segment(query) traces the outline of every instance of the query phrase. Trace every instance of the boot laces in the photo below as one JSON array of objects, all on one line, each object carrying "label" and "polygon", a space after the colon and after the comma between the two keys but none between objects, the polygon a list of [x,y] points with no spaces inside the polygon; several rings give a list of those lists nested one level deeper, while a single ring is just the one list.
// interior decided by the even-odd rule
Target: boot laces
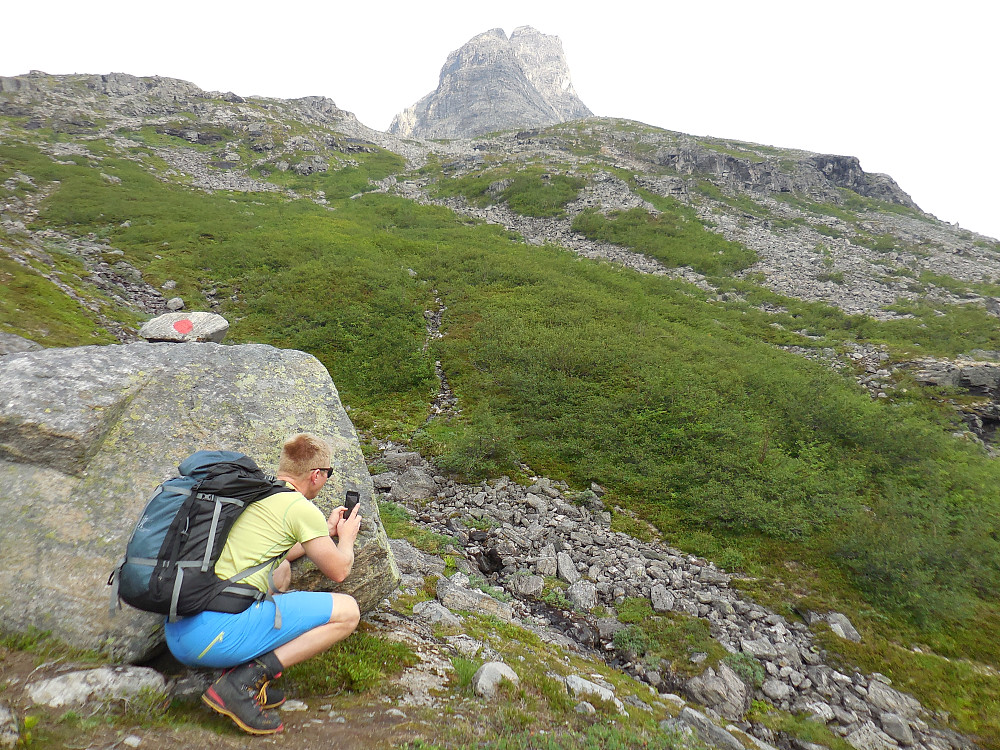
[{"label": "boot laces", "polygon": [[251,688],[251,693],[256,703],[262,707],[266,704],[266,689],[270,681],[266,676],[263,675],[257,679]]}]

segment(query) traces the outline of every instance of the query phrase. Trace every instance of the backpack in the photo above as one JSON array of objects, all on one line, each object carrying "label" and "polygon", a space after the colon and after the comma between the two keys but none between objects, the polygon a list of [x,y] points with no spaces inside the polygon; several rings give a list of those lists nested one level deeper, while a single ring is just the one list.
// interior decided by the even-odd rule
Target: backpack
[{"label": "backpack", "polygon": [[233,523],[251,503],[280,492],[293,490],[282,482],[264,474],[253,460],[243,454],[229,451],[197,451],[178,465],[180,476],[167,480],[156,489],[143,511],[127,544],[126,552],[107,583],[112,586],[111,611],[122,601],[137,609],[168,615],[171,621],[207,610],[232,613],[242,612],[255,601],[271,597],[240,580],[278,561],[284,553],[225,580],[215,575],[214,568]]}]

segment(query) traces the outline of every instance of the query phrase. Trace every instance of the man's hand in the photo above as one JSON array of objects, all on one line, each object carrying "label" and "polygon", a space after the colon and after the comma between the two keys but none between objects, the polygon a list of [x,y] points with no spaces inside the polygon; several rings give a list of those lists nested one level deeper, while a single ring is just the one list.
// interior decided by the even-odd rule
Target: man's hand
[{"label": "man's hand", "polygon": [[[360,513],[360,503],[354,507],[349,516],[344,517],[342,512],[336,530],[338,539],[343,543],[347,543],[353,547],[354,542],[359,532],[361,520]],[[341,508],[340,511],[346,511],[346,508]]]},{"label": "man's hand", "polygon": [[358,533],[360,526],[360,503],[353,510],[350,516],[345,517],[346,511],[346,507],[342,506],[335,508],[331,513],[328,519],[328,528],[331,537],[343,538],[343,529],[347,523],[354,526],[353,535],[349,537],[352,544]]},{"label": "man's hand", "polygon": [[338,536],[338,527],[341,522],[346,511],[346,506],[341,506],[334,509],[327,520],[330,537],[334,537]]}]

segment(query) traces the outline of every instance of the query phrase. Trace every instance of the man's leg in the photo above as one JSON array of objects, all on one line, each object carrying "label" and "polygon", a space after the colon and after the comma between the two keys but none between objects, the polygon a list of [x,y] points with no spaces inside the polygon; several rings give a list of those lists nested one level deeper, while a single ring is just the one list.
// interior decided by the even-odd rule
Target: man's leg
[{"label": "man's leg", "polygon": [[326,650],[336,643],[346,638],[357,628],[360,618],[360,611],[354,598],[345,594],[331,593],[333,604],[329,622],[313,629],[274,649],[273,653],[285,668],[295,665]]},{"label": "man's leg", "polygon": [[[204,702],[218,712],[230,717],[245,731],[255,734],[269,734],[281,731],[283,727],[279,713],[264,707],[277,706],[283,699],[283,693],[279,701],[276,689],[268,690],[268,685],[284,669],[320,653],[352,633],[358,625],[360,614],[356,601],[349,595],[331,593],[332,600],[328,622],[317,626],[225,673],[201,696]],[[311,616],[313,622],[326,614],[321,593],[297,592],[284,598],[288,621],[304,626]],[[280,630],[270,632],[276,637],[272,642],[280,642]],[[306,606],[302,609],[292,606],[293,599]]]}]

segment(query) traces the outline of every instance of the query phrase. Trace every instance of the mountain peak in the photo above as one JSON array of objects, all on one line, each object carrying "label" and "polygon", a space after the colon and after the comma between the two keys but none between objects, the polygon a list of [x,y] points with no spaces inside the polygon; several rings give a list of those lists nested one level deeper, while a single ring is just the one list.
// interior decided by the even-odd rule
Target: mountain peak
[{"label": "mountain peak", "polygon": [[394,118],[389,132],[397,135],[430,138],[455,138],[470,137],[499,130],[540,127],[592,115],[575,92],[560,40],[557,36],[543,34],[530,26],[520,26],[508,38],[503,29],[495,28],[477,35],[460,48],[450,53],[441,70],[437,89]]}]

